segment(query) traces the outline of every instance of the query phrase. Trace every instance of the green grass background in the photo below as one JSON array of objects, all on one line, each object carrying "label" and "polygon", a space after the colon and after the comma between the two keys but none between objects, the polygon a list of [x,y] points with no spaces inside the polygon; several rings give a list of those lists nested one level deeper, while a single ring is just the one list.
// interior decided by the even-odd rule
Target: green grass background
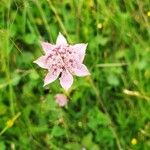
[{"label": "green grass background", "polygon": [[[114,0],[110,1],[106,0],[46,0],[0,0],[0,150],[86,150],[150,150],[150,18],[148,14],[150,10],[150,0]],[[32,63],[42,54],[42,50],[39,41],[48,41],[54,43],[59,32],[63,33],[71,44],[84,42],[88,44],[85,62],[91,73],[91,77],[80,78],[76,77],[70,93],[68,106],[64,108],[60,108],[56,103],[54,98],[55,94],[64,92],[57,81],[43,89],[43,79],[47,72]]]}]

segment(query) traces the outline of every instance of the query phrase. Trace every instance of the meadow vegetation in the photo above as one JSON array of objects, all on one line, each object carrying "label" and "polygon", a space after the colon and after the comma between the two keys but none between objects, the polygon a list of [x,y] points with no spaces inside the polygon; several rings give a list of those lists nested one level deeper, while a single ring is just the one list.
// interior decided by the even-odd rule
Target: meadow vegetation
[{"label": "meadow vegetation", "polygon": [[[98,150],[150,150],[150,0],[114,0],[110,1],[106,0],[0,0],[0,150]],[[60,85],[58,80],[44,88],[43,85],[43,79],[46,75],[47,71],[38,67],[32,62],[39,57],[43,52],[39,41],[46,41],[54,43],[59,32],[63,34],[71,44],[80,43],[88,43],[86,54],[84,62],[91,72],[91,76],[80,78],[75,76],[73,85],[68,95],[69,101],[67,106],[62,108],[58,106],[54,98],[56,94],[64,92]]]}]

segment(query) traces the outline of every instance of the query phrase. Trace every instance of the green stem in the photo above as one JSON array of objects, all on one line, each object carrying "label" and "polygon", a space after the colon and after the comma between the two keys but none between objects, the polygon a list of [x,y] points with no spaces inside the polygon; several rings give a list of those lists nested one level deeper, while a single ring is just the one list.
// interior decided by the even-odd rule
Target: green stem
[{"label": "green stem", "polygon": [[43,21],[46,29],[48,33],[49,39],[52,40],[50,34],[51,36],[50,28],[48,24],[47,20],[45,16],[46,16],[44,13],[43,9],[41,8],[40,3],[38,0],[35,0],[35,4],[36,4],[39,11],[41,15]]},{"label": "green stem", "polygon": [[69,37],[66,29],[62,21],[61,20],[61,19],[58,14],[57,11],[53,5],[50,0],[48,2],[48,3],[50,7],[53,12],[54,13],[59,25],[63,32],[67,37],[69,42],[71,42],[71,41],[70,37]]}]

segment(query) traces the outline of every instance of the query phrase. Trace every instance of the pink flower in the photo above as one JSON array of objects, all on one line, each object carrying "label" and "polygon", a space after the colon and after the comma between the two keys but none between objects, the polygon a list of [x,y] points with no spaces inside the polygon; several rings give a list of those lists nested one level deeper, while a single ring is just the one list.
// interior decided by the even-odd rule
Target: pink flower
[{"label": "pink flower", "polygon": [[62,107],[66,105],[68,101],[67,97],[63,94],[56,94],[55,97],[56,101],[60,107]]},{"label": "pink flower", "polygon": [[56,43],[57,44],[53,44],[45,42],[41,42],[42,47],[45,54],[39,58],[35,61],[33,62],[39,65],[41,67],[48,70],[48,72],[44,80],[44,86],[49,84],[56,80],[58,78],[59,78],[61,86],[67,91],[71,86],[73,83],[73,75],[80,76],[85,76],[90,75],[90,74],[87,68],[83,63],[84,57],[85,57],[85,53],[87,46],[87,44],[81,43],[73,45],[69,45],[64,37],[60,32],[57,38]]}]

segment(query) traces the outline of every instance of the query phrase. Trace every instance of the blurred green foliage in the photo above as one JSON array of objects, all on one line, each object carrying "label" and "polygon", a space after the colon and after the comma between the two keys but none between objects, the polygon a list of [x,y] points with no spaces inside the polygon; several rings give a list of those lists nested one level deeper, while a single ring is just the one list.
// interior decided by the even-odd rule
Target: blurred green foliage
[{"label": "blurred green foliage", "polygon": [[[111,1],[103,0],[7,0],[1,0],[0,3],[0,150],[78,150],[114,150],[118,149],[133,150],[146,150],[150,149],[150,52],[150,0],[115,0]],[[71,44],[81,42],[88,43],[88,47],[85,62],[91,73],[91,80],[88,78],[80,78],[76,77],[70,94],[68,106],[64,108],[59,108],[54,99],[55,94],[62,92],[61,88],[58,81],[51,84],[46,88],[43,88],[43,81],[46,71],[33,64],[33,61],[43,53],[39,44],[39,40],[48,41],[54,43],[59,32],[63,33]],[[132,142],[135,137],[137,143]],[[20,111],[21,115],[17,117],[16,116]]]}]

